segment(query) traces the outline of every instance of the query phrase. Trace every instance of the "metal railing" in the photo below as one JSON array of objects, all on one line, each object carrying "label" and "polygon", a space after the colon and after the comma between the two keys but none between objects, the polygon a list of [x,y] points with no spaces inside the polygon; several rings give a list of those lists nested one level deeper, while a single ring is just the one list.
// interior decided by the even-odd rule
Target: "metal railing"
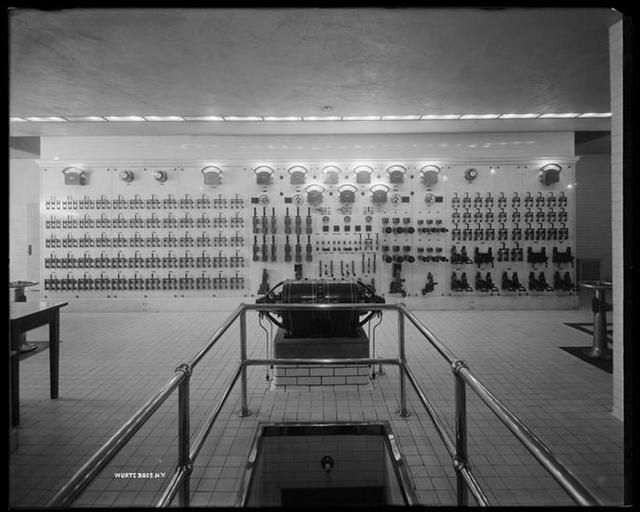
[{"label": "metal railing", "polygon": [[[174,391],[178,388],[178,460],[176,470],[156,506],[161,507],[169,506],[177,494],[180,507],[188,507],[190,503],[190,478],[195,460],[238,379],[241,383],[241,416],[248,416],[251,412],[248,407],[247,392],[247,367],[257,365],[320,365],[324,364],[359,365],[393,365],[399,368],[399,416],[408,417],[406,397],[406,380],[410,382],[453,461],[453,467],[456,473],[457,506],[467,506],[469,491],[481,507],[489,505],[488,499],[472,472],[469,461],[467,446],[467,423],[466,386],[470,387],[482,401],[528,450],[578,505],[600,506],[598,501],[567,468],[560,463],[542,441],[538,438],[475,377],[465,362],[455,357],[453,353],[402,304],[241,304],[192,358],[177,366],[175,375],[81,467],[48,503],[47,507],[64,508],[71,504],[128,441],[149,419]],[[299,310],[396,311],[398,328],[398,358],[247,358],[247,311],[268,312],[297,311]],[[192,442],[190,436],[190,379],[195,367],[238,318],[240,325],[240,362],[219,401]],[[420,386],[406,359],[405,346],[405,318],[409,320],[423,336],[449,364],[455,380],[455,440],[451,438],[438,414]]]}]

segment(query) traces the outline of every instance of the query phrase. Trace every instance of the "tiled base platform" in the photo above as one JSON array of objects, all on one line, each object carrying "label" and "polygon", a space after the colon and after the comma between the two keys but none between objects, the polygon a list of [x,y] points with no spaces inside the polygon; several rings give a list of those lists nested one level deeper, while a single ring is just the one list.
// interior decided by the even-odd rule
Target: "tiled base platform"
[{"label": "tiled base platform", "polygon": [[[18,447],[9,457],[9,506],[13,508],[42,508],[71,475],[172,376],[177,365],[200,349],[229,313],[223,312],[61,312],[60,399],[48,399],[48,355],[45,350],[21,362],[21,423],[17,434]],[[589,322],[593,314],[589,309],[553,311],[422,311],[416,315],[452,349],[505,405],[511,409],[606,506],[623,504],[623,424],[612,415],[612,376],[563,351],[560,347],[588,345],[590,336],[563,324],[570,322]],[[234,388],[195,464],[191,480],[192,506],[230,506],[236,504],[249,449],[260,422],[389,421],[414,483],[420,502],[425,505],[455,505],[455,479],[450,458],[412,390],[408,395],[409,417],[398,416],[398,370],[387,366],[368,389],[321,389],[311,385],[301,392],[273,391],[264,367],[251,367],[248,374],[250,416],[239,417],[239,388]],[[573,504],[559,486],[479,400],[468,390],[469,452],[472,468],[493,506],[563,506]],[[155,503],[174,471],[176,462],[177,400],[171,397],[79,498],[74,507],[148,507]],[[239,361],[239,327],[233,326],[194,370],[191,386],[192,434],[197,432],[221,395]],[[447,426],[453,433],[454,387],[450,370],[411,326],[407,324],[407,358],[414,373]],[[376,355],[393,358],[397,352],[395,316],[386,314],[376,336]],[[248,316],[249,357],[265,358],[265,336],[254,317]],[[134,472],[144,474],[147,478],[121,477]]]}]

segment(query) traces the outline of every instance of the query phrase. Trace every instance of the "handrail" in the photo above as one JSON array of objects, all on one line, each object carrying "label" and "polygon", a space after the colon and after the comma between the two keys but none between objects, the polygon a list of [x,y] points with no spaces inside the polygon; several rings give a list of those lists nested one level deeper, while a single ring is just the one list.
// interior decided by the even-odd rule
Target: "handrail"
[{"label": "handrail", "polygon": [[[466,364],[455,357],[453,353],[402,304],[316,304],[240,304],[190,360],[176,367],[176,374],[75,473],[71,480],[56,493],[47,507],[67,507],[77,497],[162,404],[173,391],[179,387],[179,461],[176,471],[157,506],[168,506],[180,491],[181,506],[189,506],[189,479],[193,463],[237,380],[241,378],[242,417],[248,415],[246,371],[247,367],[255,365],[298,364],[389,364],[398,366],[400,373],[400,416],[407,416],[404,379],[408,379],[429,416],[454,463],[458,481],[458,505],[466,505],[466,494],[469,489],[480,506],[489,502],[472,473],[467,459],[466,438],[466,404],[465,385],[469,385],[480,398],[542,465],[578,505],[596,505],[600,504],[569,470],[560,463],[542,441],[538,438],[476,378]],[[294,358],[248,358],[246,352],[246,311],[281,312],[285,310],[317,310],[396,311],[398,315],[398,358]],[[238,318],[240,318],[240,343],[241,361],[219,402],[190,446],[189,419],[189,382],[193,368]],[[405,360],[405,346],[404,317],[408,318],[421,334],[451,366],[456,385],[456,439],[454,443]]]},{"label": "handrail", "polygon": [[501,402],[465,367],[461,367],[458,372],[465,381],[494,413],[558,482],[571,496],[578,505],[589,506],[598,506],[598,502],[570,471],[561,464],[543,442],[534,434]]},{"label": "handrail", "polygon": [[114,434],[74,475],[68,483],[64,485],[48,503],[47,507],[63,508],[71,504],[76,497],[85,489],[98,474],[113,458],[126,443],[143,425],[185,378],[185,373],[176,373],[161,390],[157,393]]}]

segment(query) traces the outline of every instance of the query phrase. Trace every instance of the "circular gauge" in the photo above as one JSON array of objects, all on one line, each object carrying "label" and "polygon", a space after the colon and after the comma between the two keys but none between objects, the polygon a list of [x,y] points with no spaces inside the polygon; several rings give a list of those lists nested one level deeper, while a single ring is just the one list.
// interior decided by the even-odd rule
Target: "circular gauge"
[{"label": "circular gauge", "polygon": [[468,181],[470,182],[476,179],[478,175],[478,170],[474,168],[469,168],[465,171],[464,176],[464,178]]},{"label": "circular gauge", "polygon": [[328,215],[327,217],[326,215],[322,217],[322,222],[326,224],[327,223],[331,220],[330,219]]},{"label": "circular gauge", "polygon": [[269,196],[265,194],[263,194],[259,196],[259,203],[262,205],[268,205],[270,202]]},{"label": "circular gauge", "polygon": [[351,221],[351,217],[347,215],[347,216],[344,217],[344,223],[349,223]]},{"label": "circular gauge", "polygon": [[435,202],[435,195],[430,193],[425,195],[425,204],[429,207],[431,207]]},{"label": "circular gauge", "polygon": [[401,203],[401,196],[398,194],[393,194],[391,197],[390,202],[395,205],[397,205]]},{"label": "circular gauge", "polygon": [[297,194],[293,196],[293,203],[297,205],[301,205],[304,201],[303,195]]},{"label": "circular gauge", "polygon": [[367,215],[365,218],[365,222],[368,223],[372,222],[373,219],[371,215]]}]

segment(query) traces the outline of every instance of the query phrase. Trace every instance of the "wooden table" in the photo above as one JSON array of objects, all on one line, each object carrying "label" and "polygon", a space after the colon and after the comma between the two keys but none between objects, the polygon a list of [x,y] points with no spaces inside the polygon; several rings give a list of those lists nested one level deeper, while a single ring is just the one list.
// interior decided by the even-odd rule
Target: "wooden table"
[{"label": "wooden table", "polygon": [[59,368],[59,330],[60,308],[66,306],[68,302],[11,302],[10,307],[10,380],[11,420],[12,426],[18,426],[20,421],[19,412],[19,356],[20,344],[27,331],[49,324],[49,350],[50,372],[50,397],[54,399],[58,397]]}]

